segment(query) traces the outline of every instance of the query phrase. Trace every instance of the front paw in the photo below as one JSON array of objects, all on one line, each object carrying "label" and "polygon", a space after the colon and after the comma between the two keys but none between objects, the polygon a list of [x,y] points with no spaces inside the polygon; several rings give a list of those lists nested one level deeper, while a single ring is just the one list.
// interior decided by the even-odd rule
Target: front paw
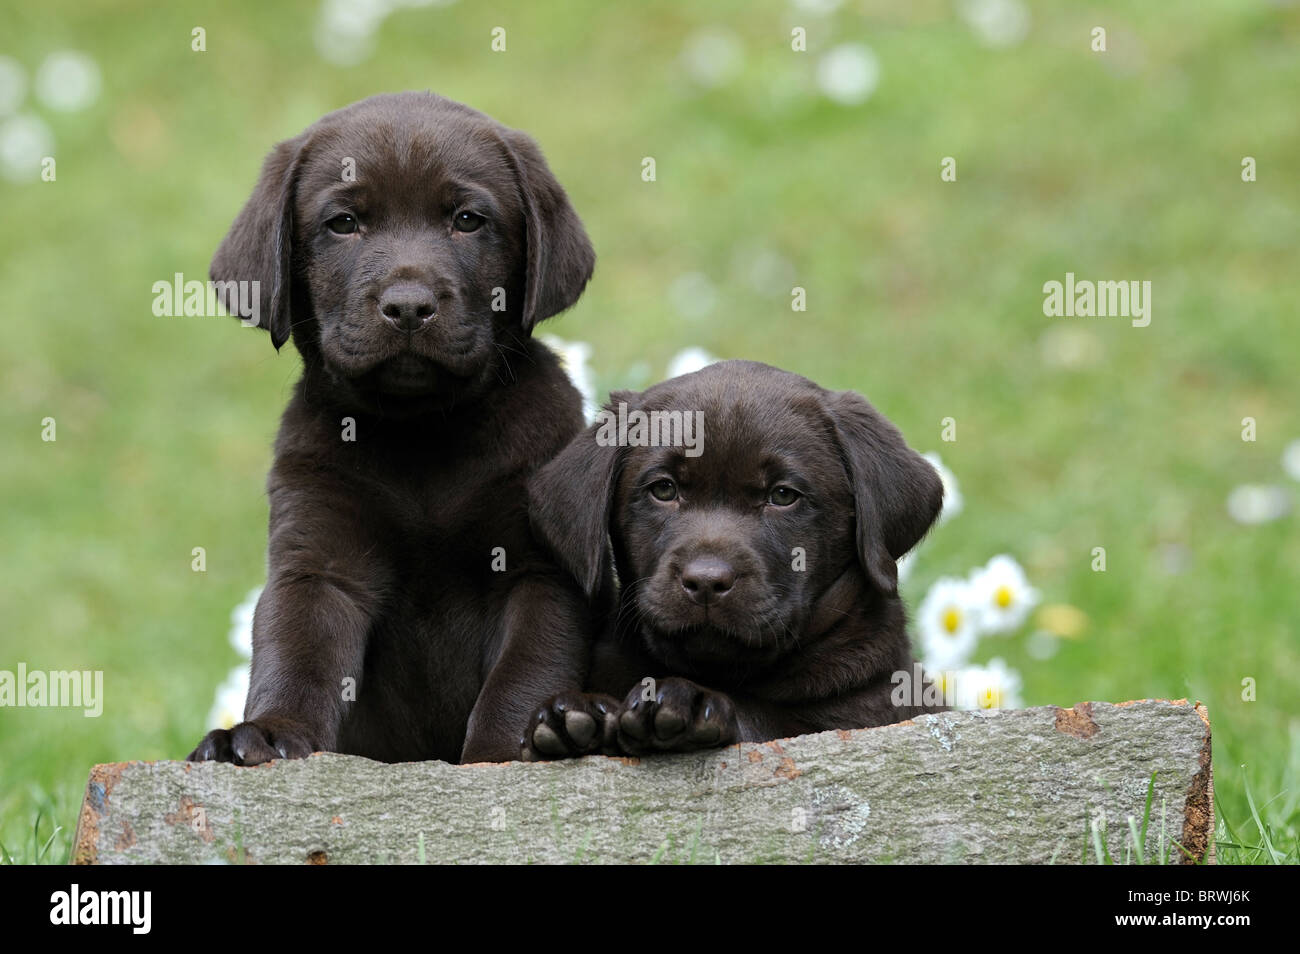
[{"label": "front paw", "polygon": [[520,741],[522,761],[540,761],[580,756],[597,753],[616,754],[616,715],[620,704],[612,696],[569,691],[552,696],[534,715]]},{"label": "front paw", "polygon": [[230,762],[237,765],[251,766],[282,758],[303,758],[322,747],[315,745],[309,728],[294,720],[270,718],[239,723],[230,729],[217,729],[209,732],[194,750],[187,756],[186,761],[210,761]]},{"label": "front paw", "polygon": [[683,678],[671,677],[654,684],[645,680],[629,693],[619,712],[617,736],[619,747],[629,755],[657,751],[674,751],[681,752],[728,745],[738,740],[739,730],[734,704],[727,694],[705,688]]}]

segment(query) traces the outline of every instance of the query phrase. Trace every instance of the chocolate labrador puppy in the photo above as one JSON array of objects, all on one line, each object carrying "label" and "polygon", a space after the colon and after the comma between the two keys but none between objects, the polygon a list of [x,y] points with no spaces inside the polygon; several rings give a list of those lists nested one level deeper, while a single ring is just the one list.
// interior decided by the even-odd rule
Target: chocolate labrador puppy
[{"label": "chocolate labrador puppy", "polygon": [[573,305],[592,273],[595,258],[584,228],[533,140],[471,109],[429,93],[379,95],[330,114],[269,154],[255,190],[211,261],[215,282],[260,282],[254,316],[277,348],[292,336],[304,369],[282,421],[267,487],[270,505],[268,581],[254,614],[251,684],[243,723],[207,734],[188,758],[251,764],[328,749],[383,760],[505,760],[518,756],[518,727],[546,697],[586,678],[589,619],[584,594],[533,540],[527,517],[525,479],[560,450],[583,425],[579,396],[552,353],[529,337],[536,323]]},{"label": "chocolate labrador puppy", "polygon": [[925,534],[940,512],[943,490],[938,474],[868,402],[854,392],[830,392],[797,375],[755,362],[729,360],[655,386],[641,394],[615,392],[603,416],[534,477],[530,489],[533,525],[588,593],[600,594],[610,575],[610,553],[621,585],[617,615],[595,646],[589,690],[561,692],[536,710],[520,742],[523,759],[685,750],[834,729],[885,725],[936,709],[892,700],[894,672],[914,673],[895,563]]}]

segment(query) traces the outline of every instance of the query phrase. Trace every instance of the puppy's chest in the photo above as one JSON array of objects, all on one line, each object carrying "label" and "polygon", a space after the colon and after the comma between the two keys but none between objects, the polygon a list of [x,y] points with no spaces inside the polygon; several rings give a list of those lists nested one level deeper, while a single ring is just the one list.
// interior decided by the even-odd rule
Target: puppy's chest
[{"label": "puppy's chest", "polygon": [[393,542],[421,550],[430,547],[447,552],[466,547],[474,547],[500,536],[513,536],[518,529],[526,527],[526,513],[523,507],[523,489],[515,475],[497,473],[480,462],[425,455],[395,468],[371,468],[355,473],[361,493]]}]

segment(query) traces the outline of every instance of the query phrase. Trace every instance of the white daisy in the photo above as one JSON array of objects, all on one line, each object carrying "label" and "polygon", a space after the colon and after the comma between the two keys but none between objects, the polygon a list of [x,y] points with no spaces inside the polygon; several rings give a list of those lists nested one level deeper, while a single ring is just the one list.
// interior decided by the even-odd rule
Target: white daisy
[{"label": "white daisy", "polygon": [[1300,439],[1290,442],[1284,450],[1282,460],[1283,467],[1288,476],[1295,480],[1300,481]]},{"label": "white daisy", "polygon": [[1228,512],[1235,521],[1246,525],[1260,524],[1280,518],[1290,511],[1292,503],[1290,494],[1286,487],[1271,485],[1248,485],[1236,486],[1229,496],[1227,503]]},{"label": "white daisy", "polygon": [[224,682],[218,687],[212,708],[209,713],[206,725],[210,728],[223,728],[228,729],[242,720],[249,687],[250,668],[248,664],[243,664],[231,670]]},{"label": "white daisy", "polygon": [[696,347],[691,347],[680,351],[670,359],[667,370],[667,377],[672,378],[697,371],[707,366],[718,362],[718,359],[703,349]]},{"label": "white daisy", "polygon": [[976,625],[981,633],[1009,633],[1019,628],[1038,601],[1040,595],[1030,585],[1022,567],[1009,555],[997,555],[984,567],[973,571],[969,582],[977,615]]},{"label": "white daisy", "polygon": [[823,94],[841,105],[854,106],[866,101],[876,89],[880,75],[879,61],[873,51],[862,43],[844,43],[834,47],[821,57],[816,68],[816,81]]},{"label": "white daisy", "polygon": [[939,518],[940,525],[962,512],[964,505],[964,500],[955,476],[950,469],[944,465],[939,454],[935,452],[926,452],[923,456],[934,468],[939,475],[943,485],[944,496],[942,508]]},{"label": "white daisy", "polygon": [[391,11],[387,0],[324,0],[316,26],[315,38],[317,50],[323,58],[337,66],[353,66],[367,59],[373,50],[375,34]]},{"label": "white daisy", "polygon": [[102,85],[101,72],[95,60],[84,52],[72,50],[59,50],[48,55],[37,71],[33,85],[36,96],[45,106],[51,109],[70,112],[82,110],[93,104],[99,97]]},{"label": "white daisy", "polygon": [[971,592],[968,582],[959,578],[945,577],[934,581],[918,609],[916,621],[920,637],[924,669],[936,672],[962,665],[968,660],[978,638],[976,626],[976,613],[971,604]]},{"label": "white daisy", "polygon": [[54,152],[54,138],[51,129],[43,119],[27,113],[18,113],[0,122],[0,173],[7,179],[14,182],[37,181],[41,176],[43,159]]},{"label": "white daisy", "polygon": [[563,369],[582,396],[584,418],[589,422],[594,420],[598,409],[593,374],[589,366],[592,349],[589,344],[580,342],[570,342],[551,335],[543,335],[540,340],[558,355]]},{"label": "white daisy", "polygon": [[1030,13],[1021,0],[962,0],[958,7],[960,13],[982,43],[991,48],[1004,48],[1013,46],[1023,41],[1029,31]]},{"label": "white daisy", "polygon": [[231,611],[231,627],[228,634],[230,645],[245,659],[252,659],[252,632],[254,612],[263,587],[259,586],[249,591],[244,600]]},{"label": "white daisy", "polygon": [[1022,703],[1019,693],[1022,684],[1019,674],[1008,667],[1002,659],[994,658],[984,666],[972,666],[961,670],[954,675],[956,703],[959,709],[1004,709],[1021,707]]}]

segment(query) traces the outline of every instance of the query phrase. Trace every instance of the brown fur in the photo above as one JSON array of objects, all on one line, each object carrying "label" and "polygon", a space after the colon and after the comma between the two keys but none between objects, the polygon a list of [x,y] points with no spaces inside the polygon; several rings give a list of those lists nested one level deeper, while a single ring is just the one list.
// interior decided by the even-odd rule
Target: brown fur
[{"label": "brown fur", "polygon": [[[621,584],[618,613],[596,648],[587,692],[563,692],[536,711],[521,742],[524,758],[543,758],[600,751],[629,753],[689,749],[741,740],[765,740],[807,732],[893,723],[925,710],[893,703],[891,674],[913,668],[895,562],[921,538],[941,511],[942,483],[933,468],[907,446],[900,433],[864,399],[853,392],[830,392],[797,375],[752,362],[730,360],[658,385],[641,394],[615,393],[608,406],[704,413],[703,453],[692,459],[679,447],[601,447],[598,425],[586,430],[535,477],[530,486],[534,524],[575,578],[598,595],[614,568]],[[666,481],[673,487],[671,500],[656,499],[654,489],[667,494]]]},{"label": "brown fur", "polygon": [[[580,400],[552,353],[529,337],[536,323],[574,304],[591,274],[595,258],[581,223],[532,139],[466,107],[426,92],[373,97],[328,115],[270,153],[257,186],[211,262],[214,280],[260,281],[259,321],[277,348],[292,337],[305,366],[281,425],[268,486],[270,506],[268,582],[255,611],[251,684],[243,723],[207,734],[189,757],[250,764],[327,749],[385,760],[504,760],[518,755],[518,724],[547,696],[586,677],[589,618],[583,594],[530,536],[524,482],[581,428]],[[355,440],[343,440],[345,418],[354,421]],[[507,564],[504,573],[492,568],[498,546]]]}]

